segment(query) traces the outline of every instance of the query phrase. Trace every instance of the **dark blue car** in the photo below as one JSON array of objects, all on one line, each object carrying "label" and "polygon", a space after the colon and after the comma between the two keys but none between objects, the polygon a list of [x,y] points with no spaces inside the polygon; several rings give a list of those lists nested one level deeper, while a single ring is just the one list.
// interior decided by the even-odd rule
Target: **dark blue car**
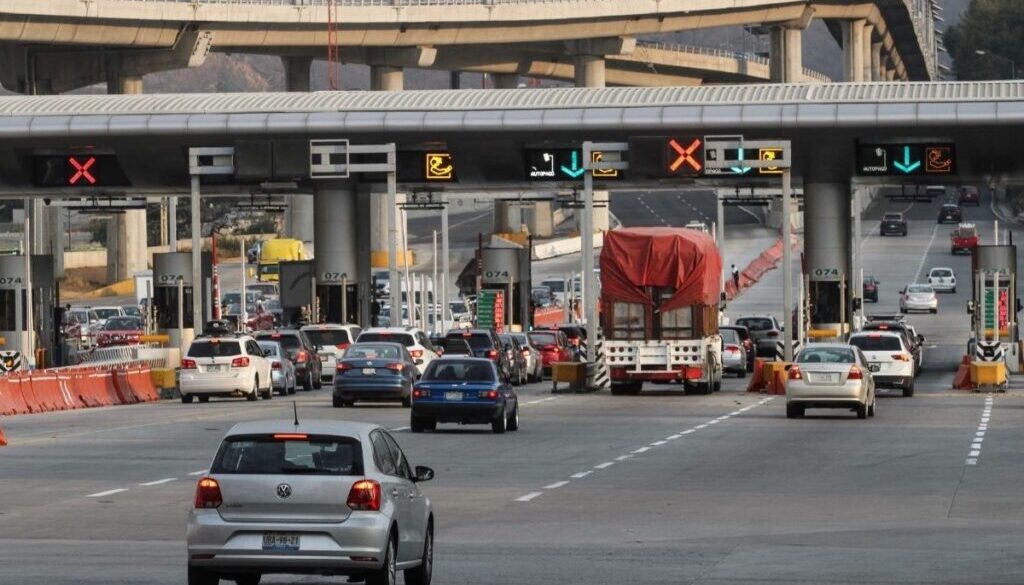
[{"label": "dark blue car", "polygon": [[517,395],[506,377],[500,376],[495,362],[490,359],[457,356],[440,358],[431,362],[419,382],[414,385],[410,427],[413,433],[436,429],[437,423],[490,424],[494,433],[519,430],[519,419]]},{"label": "dark blue car", "polygon": [[348,347],[342,359],[337,362],[334,380],[333,407],[351,406],[358,400],[377,401],[400,400],[405,407],[411,404],[412,387],[418,373],[415,362],[403,344],[389,342],[355,343]]}]

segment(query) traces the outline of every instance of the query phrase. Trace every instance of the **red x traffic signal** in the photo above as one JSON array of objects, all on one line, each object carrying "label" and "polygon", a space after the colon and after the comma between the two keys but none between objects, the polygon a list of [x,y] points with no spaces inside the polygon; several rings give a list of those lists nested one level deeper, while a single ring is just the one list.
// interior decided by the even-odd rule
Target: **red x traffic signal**
[{"label": "red x traffic signal", "polygon": [[668,138],[666,142],[666,156],[667,170],[671,175],[684,176],[698,176],[702,173],[704,165],[704,144],[702,139],[698,137],[688,137],[686,138]]}]

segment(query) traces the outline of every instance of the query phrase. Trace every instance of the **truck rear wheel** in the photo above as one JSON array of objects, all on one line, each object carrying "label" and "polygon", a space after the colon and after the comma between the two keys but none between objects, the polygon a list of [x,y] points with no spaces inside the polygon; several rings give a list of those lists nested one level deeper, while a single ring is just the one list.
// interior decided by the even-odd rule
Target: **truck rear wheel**
[{"label": "truck rear wheel", "polygon": [[636,395],[640,393],[642,388],[642,382],[634,382],[616,383],[611,383],[611,393],[614,395]]}]

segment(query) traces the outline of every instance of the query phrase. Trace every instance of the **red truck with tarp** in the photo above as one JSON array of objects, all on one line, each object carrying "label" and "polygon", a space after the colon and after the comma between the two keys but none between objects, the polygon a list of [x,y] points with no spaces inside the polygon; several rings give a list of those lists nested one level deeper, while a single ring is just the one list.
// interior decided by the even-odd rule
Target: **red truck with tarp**
[{"label": "red truck with tarp", "polygon": [[951,247],[951,253],[954,254],[961,252],[971,253],[980,243],[980,239],[975,225],[970,223],[961,223],[950,233]]},{"label": "red truck with tarp", "polygon": [[711,392],[720,388],[722,376],[721,339],[718,331],[721,290],[722,261],[715,241],[703,231],[681,228],[630,228],[613,230],[606,233],[600,259],[602,325],[606,340],[604,345],[613,394],[634,394],[640,392],[643,382],[682,382],[688,392]]}]

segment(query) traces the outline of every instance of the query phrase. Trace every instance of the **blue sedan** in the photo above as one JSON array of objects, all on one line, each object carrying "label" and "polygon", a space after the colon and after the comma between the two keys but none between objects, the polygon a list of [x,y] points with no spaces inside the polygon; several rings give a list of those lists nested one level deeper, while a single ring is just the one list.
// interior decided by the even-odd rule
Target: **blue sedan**
[{"label": "blue sedan", "polygon": [[358,400],[379,401],[386,400],[400,400],[405,407],[410,405],[413,385],[418,373],[415,361],[403,344],[387,342],[371,342],[351,344],[342,358],[337,364],[334,378],[333,407],[351,406]]},{"label": "blue sedan", "polygon": [[418,383],[413,387],[410,430],[415,433],[436,429],[437,423],[479,424],[490,424],[494,433],[519,430],[518,400],[516,394],[508,380],[500,377],[495,363],[489,358],[453,357],[444,357],[431,362]]}]

